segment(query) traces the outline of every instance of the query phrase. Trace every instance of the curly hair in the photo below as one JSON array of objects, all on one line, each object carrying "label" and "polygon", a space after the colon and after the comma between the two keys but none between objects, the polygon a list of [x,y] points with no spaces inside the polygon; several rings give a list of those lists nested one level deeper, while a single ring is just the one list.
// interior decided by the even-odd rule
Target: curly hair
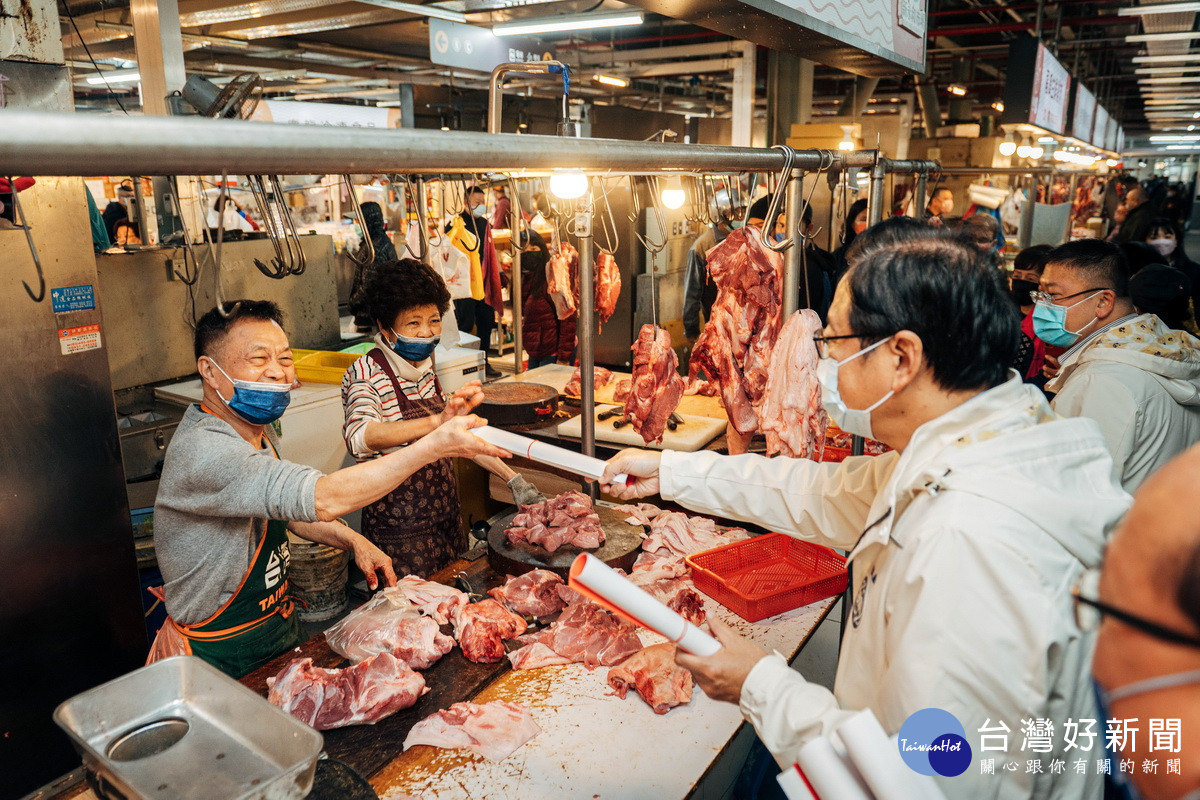
[{"label": "curly hair", "polygon": [[418,260],[406,258],[374,265],[374,272],[365,286],[368,312],[373,320],[388,326],[402,311],[426,305],[435,305],[441,314],[445,314],[449,308],[451,297],[442,278],[432,267]]}]

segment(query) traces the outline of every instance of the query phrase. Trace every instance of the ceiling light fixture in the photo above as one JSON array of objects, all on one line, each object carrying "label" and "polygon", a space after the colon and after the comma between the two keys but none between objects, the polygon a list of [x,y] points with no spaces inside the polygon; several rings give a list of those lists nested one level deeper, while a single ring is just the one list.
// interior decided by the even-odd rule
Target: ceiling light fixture
[{"label": "ceiling light fixture", "polygon": [[598,14],[583,14],[545,18],[536,18],[494,25],[492,29],[493,34],[497,36],[524,35],[577,31],[581,30],[639,25],[644,21],[644,13],[640,12],[621,12]]},{"label": "ceiling light fixture", "polygon": [[1005,109],[1004,103],[1000,99],[991,104],[991,108],[998,112],[1002,113]]},{"label": "ceiling light fixture", "polygon": [[665,187],[661,191],[661,200],[664,206],[669,209],[674,210],[681,208],[686,200],[686,196],[682,186],[681,179],[677,176],[673,176],[666,179]]},{"label": "ceiling light fixture", "polygon": [[1200,76],[1192,76],[1188,77],[1162,77],[1140,78],[1138,80],[1139,85],[1143,86],[1160,85],[1175,85],[1187,83],[1196,83],[1200,82]]},{"label": "ceiling light fixture", "polygon": [[85,81],[91,85],[96,85],[140,81],[140,72],[136,69],[131,70],[115,70],[88,77]]},{"label": "ceiling light fixture", "polygon": [[1188,62],[1200,61],[1200,54],[1190,54],[1157,55],[1145,56],[1136,56],[1132,58],[1133,63],[1169,63],[1183,61]]},{"label": "ceiling light fixture", "polygon": [[948,93],[961,97],[967,95],[967,90],[965,86],[957,83],[952,83],[946,87]]},{"label": "ceiling light fixture", "polygon": [[588,190],[588,177],[580,170],[576,169],[556,170],[550,177],[550,187],[552,194],[561,199],[576,199],[580,197]]},{"label": "ceiling light fixture", "polygon": [[1168,41],[1187,40],[1200,38],[1200,32],[1192,31],[1179,31],[1175,32],[1153,33],[1128,35],[1125,38],[1125,42],[1130,43],[1141,42]]},{"label": "ceiling light fixture", "polygon": [[1001,155],[1006,156],[1011,156],[1017,151],[1017,145],[1010,132],[1006,137],[1004,141],[999,144],[998,149]]},{"label": "ceiling light fixture", "polygon": [[595,74],[592,78],[593,81],[605,85],[621,88],[627,88],[630,84],[630,80],[622,77],[599,74]]},{"label": "ceiling light fixture", "polygon": [[1133,74],[1144,75],[1169,75],[1190,72],[1200,71],[1200,65],[1180,65],[1172,67],[1144,67],[1135,69]]},{"label": "ceiling light fixture", "polygon": [[356,0],[359,2],[370,5],[427,17],[462,23],[467,23],[467,18],[465,14],[429,5],[420,5],[416,3],[404,2],[400,0]]},{"label": "ceiling light fixture", "polygon": [[1200,2],[1177,2],[1173,3],[1163,3],[1145,4],[1117,10],[1117,16],[1137,16],[1167,13],[1191,13],[1200,12]]}]

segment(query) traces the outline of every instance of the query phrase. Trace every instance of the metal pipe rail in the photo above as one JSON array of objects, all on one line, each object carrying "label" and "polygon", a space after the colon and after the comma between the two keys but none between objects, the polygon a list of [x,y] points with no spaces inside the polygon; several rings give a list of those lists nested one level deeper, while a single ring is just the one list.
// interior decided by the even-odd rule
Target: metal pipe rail
[{"label": "metal pipe rail", "polygon": [[[883,220],[883,197],[885,175],[892,173],[914,173],[917,177],[917,197],[916,201],[923,204],[926,179],[930,173],[944,171],[939,162],[930,160],[897,160],[880,157],[872,170],[868,206],[868,224],[873,225]],[[920,205],[918,211],[924,206]]]},{"label": "metal pipe rail", "polygon": [[[782,171],[787,160],[783,152],[773,149],[450,131],[317,127],[179,117],[86,117],[88,137],[80,139],[80,114],[5,111],[5,140],[0,149],[0,174],[67,176],[105,174],[176,175],[217,174],[365,174],[513,171],[528,169],[582,168],[621,171],[654,168],[685,170]],[[874,150],[849,152],[806,150],[796,152],[793,168],[812,171],[828,167],[832,154],[835,168],[873,168],[878,153]],[[120,149],[104,144],[121,141]]]}]

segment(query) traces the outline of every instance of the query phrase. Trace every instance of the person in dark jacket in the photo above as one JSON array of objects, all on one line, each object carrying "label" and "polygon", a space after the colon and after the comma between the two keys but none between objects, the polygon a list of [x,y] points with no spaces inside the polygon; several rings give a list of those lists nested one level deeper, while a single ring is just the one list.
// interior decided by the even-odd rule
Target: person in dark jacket
[{"label": "person in dark jacket", "polygon": [[862,233],[869,224],[868,201],[865,197],[853,202],[848,210],[844,223],[844,228],[840,246],[836,248],[832,254],[834,265],[833,271],[830,277],[832,287],[835,289],[842,276],[847,271],[846,253],[858,234]]},{"label": "person in dark jacket", "polygon": [[1181,270],[1162,264],[1149,264],[1133,275],[1129,282],[1129,292],[1134,305],[1139,312],[1155,314],[1171,329],[1182,330],[1189,313],[1189,295],[1193,290],[1193,283]]},{"label": "person in dark jacket", "polygon": [[1185,329],[1197,334],[1197,324],[1200,320],[1200,265],[1189,258],[1185,251],[1185,239],[1182,226],[1168,218],[1162,217],[1153,220],[1145,241],[1160,254],[1162,262],[1180,271],[1186,276],[1191,287],[1187,296],[1191,298],[1192,309],[1184,316]]},{"label": "person in dark jacket", "polygon": [[1125,201],[1126,216],[1119,229],[1111,239],[1118,244],[1130,241],[1144,241],[1153,221],[1158,215],[1156,208],[1150,201],[1148,192],[1143,188],[1139,186],[1130,190],[1126,196]]},{"label": "person in dark jacket", "polygon": [[522,334],[523,346],[528,358],[528,369],[555,363],[572,364],[574,355],[576,331],[576,318],[574,314],[560,321],[547,289],[546,266],[549,259],[548,249],[542,237],[532,229],[522,233],[521,273],[522,285]]},{"label": "person in dark jacket", "polygon": [[[349,301],[349,308],[354,317],[356,327],[361,331],[369,331],[372,325],[372,321],[367,305],[365,287],[371,280],[376,265],[399,260],[397,253],[385,229],[384,218],[381,206],[375,202],[366,202],[361,204],[362,216],[367,229],[361,233],[365,239],[369,237],[375,253],[374,262],[367,264],[356,264],[353,277]],[[360,249],[360,258],[367,250],[365,243]]]}]

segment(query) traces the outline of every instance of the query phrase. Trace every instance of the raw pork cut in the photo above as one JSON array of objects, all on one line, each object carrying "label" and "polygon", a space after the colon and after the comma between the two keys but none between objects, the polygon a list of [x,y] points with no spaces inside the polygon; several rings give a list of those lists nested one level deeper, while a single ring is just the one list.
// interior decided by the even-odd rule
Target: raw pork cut
[{"label": "raw pork cut", "polygon": [[384,590],[325,632],[326,641],[334,651],[356,663],[383,652],[390,652],[414,669],[426,669],[454,647],[454,639],[441,633],[437,621],[423,615],[400,594]]},{"label": "raw pork cut", "polygon": [[572,659],[557,654],[546,645],[540,642],[535,643],[524,646],[507,654],[513,669],[518,670],[535,669],[547,666],[564,665],[574,663]]},{"label": "raw pork cut", "polygon": [[633,566],[631,575],[642,575],[641,580],[647,581],[660,580],[665,578],[686,577],[690,574],[690,569],[683,556],[672,554],[663,556],[653,553],[643,551],[638,557]]},{"label": "raw pork cut", "polygon": [[695,395],[713,397],[717,397],[721,391],[718,383],[693,376],[688,379],[684,392],[684,396],[691,396]]},{"label": "raw pork cut", "polygon": [[268,679],[269,701],[317,730],[326,730],[354,724],[373,723],[414,704],[427,689],[423,677],[398,658],[386,652],[344,669],[327,669],[314,667],[311,657],[291,661],[277,676]]},{"label": "raw pork cut", "polygon": [[[582,662],[590,669],[600,665],[610,666],[618,663],[642,648],[635,624],[609,612],[593,602],[582,599],[568,606],[555,623],[545,630],[521,637],[519,641],[528,647],[541,644],[571,662]],[[523,653],[524,648],[509,655],[515,668],[532,668],[527,665],[528,655]],[[536,662],[533,666],[545,666]]]},{"label": "raw pork cut", "polygon": [[736,229],[706,254],[710,276],[719,288],[711,314],[692,352],[689,373],[694,379],[701,368],[709,379],[719,381],[724,406],[735,429],[746,436],[758,430],[759,412],[767,382],[772,349],[782,326],[783,257],[766,248],[761,233],[755,226]]},{"label": "raw pork cut", "polygon": [[506,654],[502,639],[517,637],[525,632],[527,626],[524,620],[506,609],[493,599],[487,599],[455,609],[455,634],[464,655],[468,660],[478,663],[494,663],[500,661]]},{"label": "raw pork cut", "polygon": [[646,503],[638,503],[618,506],[615,510],[625,513],[629,515],[627,519],[635,521],[635,524],[639,524],[649,526],[654,518],[663,513],[661,509],[652,504]]},{"label": "raw pork cut", "polygon": [[622,404],[626,403],[630,395],[632,387],[632,379],[621,379],[615,386],[613,394],[613,403]]},{"label": "raw pork cut", "polygon": [[635,429],[647,443],[654,441],[661,442],[668,418],[677,408],[685,387],[684,379],[678,374],[678,359],[671,345],[671,337],[667,331],[652,324],[644,324],[641,329],[637,340],[631,348],[634,354],[631,392],[625,404],[625,411]]},{"label": "raw pork cut", "polygon": [[552,553],[565,544],[584,549],[597,549],[606,539],[599,516],[594,510],[591,499],[579,491],[570,491],[549,500],[530,505],[522,505],[505,534],[508,541],[513,544],[524,542],[542,547]]},{"label": "raw pork cut", "polygon": [[403,750],[421,744],[450,749],[467,749],[495,762],[505,759],[542,731],[527,708],[516,703],[494,701],[482,704],[463,702],[453,704],[450,708],[436,712],[412,726],[404,742]]},{"label": "raw pork cut", "polygon": [[827,416],[821,404],[821,388],[816,376],[818,356],[814,338],[824,328],[816,312],[805,308],[792,315],[784,326],[773,352],[770,372],[760,412],[760,427],[765,435],[768,455],[779,453],[788,457],[800,457],[820,461],[824,450],[825,432],[828,422]]},{"label": "raw pork cut", "polygon": [[641,588],[688,621],[700,626],[707,619],[702,597],[696,592],[690,579],[686,577],[660,577],[650,570],[634,570],[629,577],[630,581]]},{"label": "raw pork cut", "polygon": [[558,319],[565,320],[577,313],[576,301],[577,291],[572,288],[577,281],[579,262],[579,254],[575,247],[563,241],[546,263],[547,291],[555,308]]},{"label": "raw pork cut", "polygon": [[[581,376],[579,368],[576,368],[564,389],[564,394],[576,397],[581,397]],[[613,380],[613,374],[610,370],[600,367],[593,367],[594,383],[594,387],[598,389],[605,386]]]},{"label": "raw pork cut", "polygon": [[691,517],[681,512],[664,512],[653,519],[651,526],[651,533],[644,539],[642,546],[645,551],[662,555],[673,555],[685,556],[744,539],[749,538],[749,533],[742,529],[730,529],[723,532],[717,530],[715,522],[704,517]]},{"label": "raw pork cut", "polygon": [[601,325],[609,320],[614,312],[620,293],[622,285],[620,270],[611,254],[601,251],[595,261],[594,290],[594,301]]},{"label": "raw pork cut", "polygon": [[517,577],[509,577],[504,585],[491,590],[487,593],[516,614],[537,617],[545,617],[562,610],[568,604],[558,595],[557,588],[564,585],[563,580],[556,574],[547,570],[536,569]]},{"label": "raw pork cut", "polygon": [[672,707],[690,702],[693,685],[691,673],[675,664],[675,644],[665,643],[647,647],[629,658],[622,664],[609,670],[607,681],[621,698],[625,698],[628,689],[631,685],[656,714],[664,714]]},{"label": "raw pork cut", "polygon": [[395,587],[384,590],[386,592],[399,592],[422,613],[433,618],[440,624],[446,624],[452,619],[456,608],[466,605],[469,601],[468,595],[453,587],[422,579],[416,576],[409,575],[402,578]]}]

